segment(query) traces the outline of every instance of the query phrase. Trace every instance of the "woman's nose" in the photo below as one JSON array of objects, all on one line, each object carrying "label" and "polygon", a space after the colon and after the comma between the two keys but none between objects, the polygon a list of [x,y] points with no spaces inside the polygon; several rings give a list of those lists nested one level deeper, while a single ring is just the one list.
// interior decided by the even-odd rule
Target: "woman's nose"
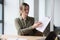
[{"label": "woman's nose", "polygon": [[27,13],[30,11],[26,10],[26,14]]}]

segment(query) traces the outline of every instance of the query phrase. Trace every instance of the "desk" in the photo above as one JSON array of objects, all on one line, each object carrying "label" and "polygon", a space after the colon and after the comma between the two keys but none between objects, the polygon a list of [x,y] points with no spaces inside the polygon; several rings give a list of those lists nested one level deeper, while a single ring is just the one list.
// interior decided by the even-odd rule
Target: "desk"
[{"label": "desk", "polygon": [[[10,38],[13,39],[14,38],[17,40],[17,39],[20,40],[20,39],[25,39],[25,40],[41,40],[41,39],[45,39],[45,37],[41,37],[41,36],[18,36],[18,35],[3,35],[1,36],[2,40],[8,40]],[[16,39],[16,38],[18,38]]]}]

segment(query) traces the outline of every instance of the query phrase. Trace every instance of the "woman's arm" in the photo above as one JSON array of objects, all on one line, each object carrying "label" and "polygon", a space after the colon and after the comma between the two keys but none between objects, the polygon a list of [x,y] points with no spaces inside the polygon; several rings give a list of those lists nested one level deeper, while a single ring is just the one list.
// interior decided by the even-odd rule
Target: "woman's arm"
[{"label": "woman's arm", "polygon": [[[19,19],[17,19],[19,18],[15,19],[15,22],[16,28],[19,34],[28,34],[30,30],[31,32],[33,28],[32,27],[32,26],[22,29],[21,30],[21,26],[19,24]],[[35,19],[31,20],[34,21],[34,20]],[[34,22],[31,23],[34,24]]]}]

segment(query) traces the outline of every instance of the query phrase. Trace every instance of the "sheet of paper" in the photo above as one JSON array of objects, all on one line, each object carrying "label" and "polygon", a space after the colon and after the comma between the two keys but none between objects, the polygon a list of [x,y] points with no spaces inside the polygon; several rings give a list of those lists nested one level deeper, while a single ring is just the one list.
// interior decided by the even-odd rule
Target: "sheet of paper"
[{"label": "sheet of paper", "polygon": [[51,19],[50,17],[44,17],[42,18],[38,21],[42,22],[43,25],[40,27],[39,27],[35,29],[41,32],[45,32],[44,31],[49,23]]}]

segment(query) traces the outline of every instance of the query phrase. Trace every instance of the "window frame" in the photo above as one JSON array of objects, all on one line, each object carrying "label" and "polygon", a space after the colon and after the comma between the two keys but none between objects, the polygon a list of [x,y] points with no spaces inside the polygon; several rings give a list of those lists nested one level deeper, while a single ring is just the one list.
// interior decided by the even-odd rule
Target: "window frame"
[{"label": "window frame", "polygon": [[0,23],[2,23],[2,34],[4,34],[4,1],[2,0],[2,2],[0,2],[1,5],[2,3],[2,20],[0,20]]}]

